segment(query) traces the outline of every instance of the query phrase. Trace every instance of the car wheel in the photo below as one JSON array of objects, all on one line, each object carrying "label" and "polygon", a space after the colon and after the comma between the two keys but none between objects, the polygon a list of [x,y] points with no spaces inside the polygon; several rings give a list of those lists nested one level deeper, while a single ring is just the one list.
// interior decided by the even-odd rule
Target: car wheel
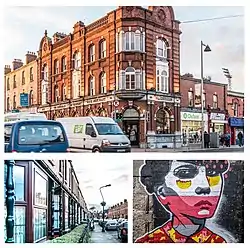
[{"label": "car wheel", "polygon": [[93,148],[92,152],[95,153],[99,153],[100,151],[100,149],[96,147],[94,148]]}]

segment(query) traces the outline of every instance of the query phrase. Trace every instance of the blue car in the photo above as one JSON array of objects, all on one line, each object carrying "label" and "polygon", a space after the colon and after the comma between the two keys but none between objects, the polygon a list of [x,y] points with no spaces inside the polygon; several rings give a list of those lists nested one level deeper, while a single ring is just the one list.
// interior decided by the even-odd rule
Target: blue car
[{"label": "blue car", "polygon": [[69,148],[68,138],[62,124],[56,121],[46,120],[24,120],[26,121],[5,122],[4,128],[5,144],[5,152],[55,152],[67,152]]}]

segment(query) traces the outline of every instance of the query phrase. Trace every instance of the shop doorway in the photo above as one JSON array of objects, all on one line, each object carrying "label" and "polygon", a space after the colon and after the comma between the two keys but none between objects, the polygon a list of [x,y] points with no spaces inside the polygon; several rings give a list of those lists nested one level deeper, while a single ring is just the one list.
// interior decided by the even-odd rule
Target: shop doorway
[{"label": "shop doorway", "polygon": [[140,143],[140,139],[139,132],[140,134],[139,123],[140,117],[139,113],[136,109],[130,108],[132,109],[126,109],[124,113],[123,114],[123,129],[125,133],[131,142],[131,146],[136,147],[138,147]]}]

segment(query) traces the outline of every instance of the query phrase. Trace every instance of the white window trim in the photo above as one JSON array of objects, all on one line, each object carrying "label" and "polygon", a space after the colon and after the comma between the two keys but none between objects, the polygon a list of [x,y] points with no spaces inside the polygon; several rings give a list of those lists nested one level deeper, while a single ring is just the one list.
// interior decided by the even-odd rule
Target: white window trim
[{"label": "white window trim", "polygon": [[95,45],[91,45],[90,48],[90,52],[89,50],[90,54],[90,63],[95,61]]},{"label": "white window trim", "polygon": [[42,86],[42,92],[41,90],[42,96],[42,105],[46,104],[48,100],[48,93],[47,95],[48,91],[48,82],[47,82],[43,80],[42,83],[41,88]]},{"label": "white window trim", "polygon": [[106,78],[106,73],[104,72],[101,76],[101,94],[107,93],[107,89]]},{"label": "white window trim", "polygon": [[[168,62],[156,61],[156,90],[160,92],[169,93],[169,67]],[[165,88],[164,86],[162,90],[162,72],[165,71],[167,72],[167,81],[166,86],[164,82]],[[157,71],[159,71],[159,74],[157,74]],[[158,85],[158,81],[159,79],[159,83]],[[165,78],[166,80],[166,77]]]},{"label": "white window trim", "polygon": [[[145,32],[142,32],[138,30],[134,31],[136,32],[130,31],[126,31],[128,32],[121,31],[121,32],[117,34],[117,39],[119,40],[116,45],[116,48],[118,52],[123,51],[138,51],[145,52]],[[128,40],[128,47],[127,44],[127,38]],[[133,46],[133,50],[132,48],[132,44],[134,44]]]},{"label": "white window trim", "polygon": [[96,77],[92,76],[92,80],[89,80],[90,94],[90,96],[94,96],[95,94],[95,78]]},{"label": "white window trim", "polygon": [[41,80],[48,81],[48,66],[47,65],[43,67],[43,79]]},{"label": "white window trim", "polygon": [[[160,58],[168,59],[168,50],[171,49],[165,41],[161,39],[157,39],[156,44],[156,56]],[[163,55],[159,55],[158,51],[159,49],[159,43],[160,41],[163,45]]]},{"label": "white window trim", "polygon": [[100,45],[100,50],[101,56],[100,57],[101,59],[106,58],[106,40],[103,40]]}]

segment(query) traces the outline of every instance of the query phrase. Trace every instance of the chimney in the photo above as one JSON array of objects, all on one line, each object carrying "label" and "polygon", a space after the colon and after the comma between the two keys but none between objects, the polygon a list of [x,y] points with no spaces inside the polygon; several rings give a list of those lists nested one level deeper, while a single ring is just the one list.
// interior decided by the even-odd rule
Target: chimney
[{"label": "chimney", "polygon": [[11,72],[11,68],[10,65],[5,65],[4,70],[4,74],[7,74]]},{"label": "chimney", "polygon": [[12,61],[13,69],[14,70],[15,70],[23,66],[23,63],[21,59],[14,59],[13,63]]},{"label": "chimney", "polygon": [[37,57],[35,53],[33,52],[27,51],[26,56],[25,54],[26,60],[26,64],[27,64],[35,60],[36,60]]}]

